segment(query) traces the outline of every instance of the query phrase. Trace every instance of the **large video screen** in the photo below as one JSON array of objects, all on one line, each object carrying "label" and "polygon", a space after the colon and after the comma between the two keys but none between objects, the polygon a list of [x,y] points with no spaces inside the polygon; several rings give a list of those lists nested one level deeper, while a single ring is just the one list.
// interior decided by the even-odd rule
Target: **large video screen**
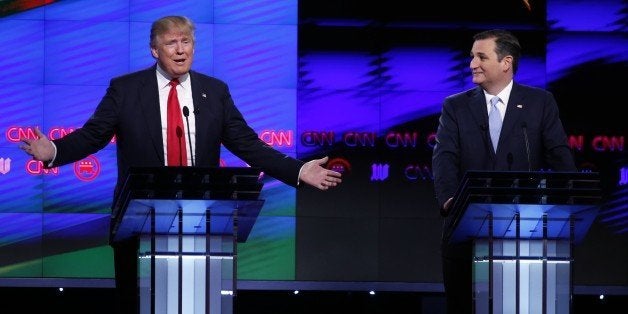
[{"label": "large video screen", "polygon": [[619,1],[581,2],[545,1],[486,1],[481,4],[450,1],[440,2],[419,10],[404,1],[373,2],[347,1],[300,2],[299,47],[298,130],[301,140],[297,149],[298,154],[332,155],[336,168],[347,169],[344,184],[322,200],[316,191],[300,191],[297,196],[297,279],[304,280],[431,283],[441,282],[440,242],[442,226],[434,196],[431,160],[434,138],[442,103],[445,97],[474,87],[469,67],[473,33],[494,28],[504,28],[513,31],[523,45],[523,54],[515,80],[520,83],[545,88],[554,93],[579,170],[599,172],[602,180],[604,199],[597,218],[584,240],[575,246],[574,279],[575,285],[627,285],[628,231],[626,188],[625,124],[620,105],[607,90],[621,90],[623,83],[612,74],[626,73],[628,50],[625,22],[626,4]]},{"label": "large video screen", "polygon": [[[73,164],[50,169],[31,159],[18,148],[21,137],[35,138],[35,127],[51,138],[59,138],[82,126],[98,104],[112,78],[152,66],[155,62],[149,51],[150,24],[165,15],[186,15],[197,24],[194,70],[217,77],[228,83],[233,97],[249,123],[265,141],[287,154],[295,156],[297,47],[297,1],[213,1],[201,0],[171,1],[106,1],[9,1],[0,3],[0,43],[14,48],[0,51],[0,68],[3,72],[0,96],[4,113],[0,126],[5,135],[0,140],[0,225],[0,278],[43,278],[112,279],[114,274],[112,252],[108,242],[112,197],[117,174],[116,167],[115,139],[103,150]],[[295,190],[266,177],[262,197],[266,203],[247,242],[239,246],[239,274],[241,278],[287,280],[294,279],[295,213]],[[221,157],[221,166],[246,167],[245,163],[225,150]]]},{"label": "large video screen", "polygon": [[[574,280],[577,285],[628,286],[628,160],[624,141],[627,134],[617,94],[625,84],[616,78],[627,72],[628,46],[625,22],[627,6],[622,0],[586,1],[489,1],[479,9],[477,3],[442,1],[417,11],[409,1],[307,1],[285,0],[263,1],[210,0],[157,1],[137,0],[91,1],[86,0],[42,1],[5,1],[0,3],[0,67],[0,100],[4,112],[0,127],[4,133],[0,145],[0,286],[22,279],[35,280],[63,279],[84,280],[113,278],[113,257],[108,241],[110,212],[116,175],[115,139],[103,150],[73,164],[47,170],[18,149],[20,137],[34,138],[37,127],[51,138],[59,138],[82,126],[103,96],[111,78],[154,65],[148,46],[151,21],[166,15],[188,15],[197,25],[194,70],[222,79],[230,86],[234,102],[262,140],[283,152],[304,160],[329,156],[327,167],[343,172],[343,184],[325,193],[304,185],[295,189],[266,176],[261,196],[266,201],[247,241],[238,245],[238,278],[244,282],[240,287],[269,288],[268,282],[287,283],[284,287],[304,287],[316,281],[325,288],[348,287],[338,283],[390,283],[390,289],[441,290],[440,242],[442,221],[434,198],[431,155],[442,100],[447,96],[473,87],[468,67],[473,33],[490,28],[508,28],[520,38],[524,53],[515,81],[553,91],[579,170],[601,173],[605,198],[597,218],[583,242],[575,247]],[[222,166],[249,166],[224,149],[220,158]],[[111,286],[111,279],[96,283]]]}]

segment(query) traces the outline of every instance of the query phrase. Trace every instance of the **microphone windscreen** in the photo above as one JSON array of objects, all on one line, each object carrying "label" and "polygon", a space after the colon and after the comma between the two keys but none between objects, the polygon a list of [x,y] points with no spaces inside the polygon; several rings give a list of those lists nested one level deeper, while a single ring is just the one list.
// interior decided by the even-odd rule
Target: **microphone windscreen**
[{"label": "microphone windscreen", "polygon": [[184,116],[187,117],[189,116],[189,110],[187,106],[185,106],[182,108]]}]

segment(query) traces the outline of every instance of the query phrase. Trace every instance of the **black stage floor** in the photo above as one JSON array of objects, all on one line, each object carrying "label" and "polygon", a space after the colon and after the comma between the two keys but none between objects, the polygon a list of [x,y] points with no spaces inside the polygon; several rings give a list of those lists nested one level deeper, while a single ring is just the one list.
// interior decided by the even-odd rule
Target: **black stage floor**
[{"label": "black stage floor", "polygon": [[[320,291],[300,291],[297,295],[292,291],[275,291],[241,290],[235,298],[234,314],[279,314],[322,313],[397,314],[434,314],[445,313],[444,304],[444,295],[440,293],[398,292],[381,292],[371,296],[368,292]],[[57,314],[82,313],[97,314],[102,313],[115,314],[115,294],[113,288],[65,288],[62,292],[58,288],[0,287],[0,313],[7,314],[20,313],[46,313]],[[613,314],[625,313],[628,306],[628,296],[610,295],[601,300],[598,295],[574,295],[573,314]]]}]

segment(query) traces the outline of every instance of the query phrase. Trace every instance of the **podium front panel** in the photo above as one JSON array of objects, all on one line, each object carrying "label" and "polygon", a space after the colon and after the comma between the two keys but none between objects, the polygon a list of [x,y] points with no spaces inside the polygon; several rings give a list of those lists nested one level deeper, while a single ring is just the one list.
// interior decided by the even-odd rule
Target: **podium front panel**
[{"label": "podium front panel", "polygon": [[183,213],[183,227],[182,234],[205,234],[207,230],[205,221],[208,211],[210,215],[210,234],[215,235],[233,235],[234,213],[237,209],[238,242],[245,242],[255,222],[264,203],[264,200],[169,200],[147,199],[132,199],[126,209],[125,218],[121,221],[113,241],[117,241],[137,235],[151,233],[151,210],[155,209],[155,234],[179,234],[178,221],[178,212],[180,208]]},{"label": "podium front panel", "polygon": [[[468,171],[462,181],[456,194],[449,218],[450,222],[445,231],[446,240],[452,242],[468,241],[489,236],[489,221],[492,222],[492,237],[509,239],[517,237],[515,222],[516,214],[520,217],[519,237],[523,239],[537,239],[545,237],[555,239],[569,239],[574,230],[573,240],[577,243],[581,241],[596,217],[601,199],[601,189],[598,173],[531,172],[510,172]],[[543,221],[546,217],[547,227],[548,235],[543,235]],[[571,230],[572,221],[575,229]]]},{"label": "podium front panel", "polygon": [[574,219],[575,243],[580,242],[593,222],[598,212],[597,206],[583,205],[539,204],[503,204],[481,203],[471,203],[458,221],[458,227],[451,234],[450,241],[455,242],[467,241],[489,237],[489,217],[492,217],[492,238],[513,239],[517,237],[517,232],[515,215],[520,214],[520,229],[519,239],[543,239],[543,216],[547,215],[547,237],[553,239],[569,239],[571,219]]}]

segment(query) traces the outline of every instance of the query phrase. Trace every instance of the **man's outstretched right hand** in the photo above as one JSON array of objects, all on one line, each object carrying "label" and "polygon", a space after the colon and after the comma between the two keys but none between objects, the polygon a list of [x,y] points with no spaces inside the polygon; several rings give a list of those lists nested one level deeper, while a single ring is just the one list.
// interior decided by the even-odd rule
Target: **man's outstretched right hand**
[{"label": "man's outstretched right hand", "polygon": [[35,128],[35,131],[38,138],[37,139],[21,138],[20,140],[23,144],[20,145],[20,148],[33,157],[33,159],[46,162],[52,160],[55,156],[55,148],[51,141],[38,129],[40,128]]}]

